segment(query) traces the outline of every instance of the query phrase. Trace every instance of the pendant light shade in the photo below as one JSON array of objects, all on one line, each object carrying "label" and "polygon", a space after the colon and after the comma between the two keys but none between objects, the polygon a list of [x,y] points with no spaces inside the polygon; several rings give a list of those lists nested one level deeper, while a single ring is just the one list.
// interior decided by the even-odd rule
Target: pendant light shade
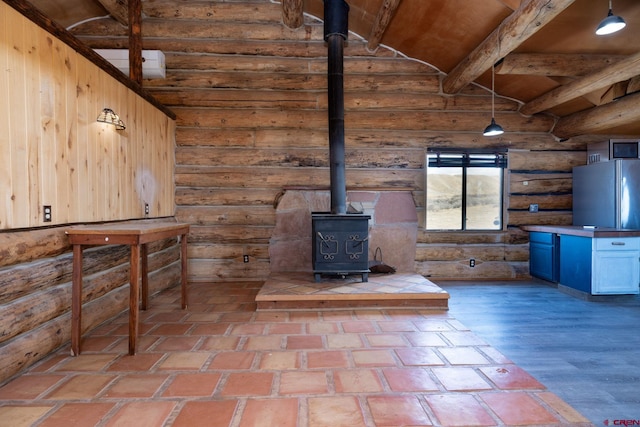
[{"label": "pendant light shade", "polygon": [[485,129],[482,136],[495,136],[503,134],[504,132],[503,128],[495,122],[495,63],[492,67],[492,86],[491,90],[492,96],[492,115],[491,122]]},{"label": "pendant light shade", "polygon": [[484,136],[496,136],[504,133],[503,129],[500,125],[496,123],[494,118],[492,116],[491,122],[485,129],[483,133]]},{"label": "pendant light shade", "polygon": [[117,130],[124,130],[126,127],[123,121],[119,117],[112,109],[108,108],[104,108],[97,118],[97,122],[105,123],[109,124],[114,125]]},{"label": "pendant light shade", "polygon": [[613,15],[612,8],[612,0],[609,0],[609,8],[607,17],[601,21],[596,30],[596,35],[605,35],[614,33],[624,28],[626,24],[623,18],[617,15]]}]

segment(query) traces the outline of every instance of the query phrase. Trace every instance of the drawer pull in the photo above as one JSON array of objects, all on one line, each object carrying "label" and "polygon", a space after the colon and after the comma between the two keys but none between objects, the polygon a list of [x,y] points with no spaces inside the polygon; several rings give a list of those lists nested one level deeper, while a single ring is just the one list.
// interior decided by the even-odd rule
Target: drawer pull
[{"label": "drawer pull", "polygon": [[611,245],[618,246],[624,246],[625,244],[625,242],[611,242]]}]

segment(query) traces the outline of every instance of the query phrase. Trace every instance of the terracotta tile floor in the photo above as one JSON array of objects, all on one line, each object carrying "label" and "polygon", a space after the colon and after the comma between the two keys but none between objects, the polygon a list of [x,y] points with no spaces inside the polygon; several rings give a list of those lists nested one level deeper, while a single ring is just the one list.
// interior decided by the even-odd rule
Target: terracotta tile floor
[{"label": "terracotta tile floor", "polygon": [[170,289],[152,298],[149,310],[141,313],[142,325],[137,356],[127,356],[127,312],[84,336],[81,356],[70,357],[67,346],[0,388],[0,426],[241,426],[333,426],[394,426],[591,425],[589,421],[548,390],[542,384],[477,337],[446,311],[418,309],[379,309],[256,311],[255,297],[259,289],[259,282],[190,285],[190,307],[184,311],[179,308],[179,288]]}]

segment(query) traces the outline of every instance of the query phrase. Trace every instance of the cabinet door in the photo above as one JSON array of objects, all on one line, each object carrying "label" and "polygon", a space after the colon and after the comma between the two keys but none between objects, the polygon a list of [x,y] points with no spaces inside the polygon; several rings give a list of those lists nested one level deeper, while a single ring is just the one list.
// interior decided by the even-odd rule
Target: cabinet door
[{"label": "cabinet door", "polygon": [[592,287],[592,292],[594,295],[601,294],[638,294],[639,290],[640,267],[639,256],[639,252],[634,250],[594,250],[593,271],[594,275]]}]

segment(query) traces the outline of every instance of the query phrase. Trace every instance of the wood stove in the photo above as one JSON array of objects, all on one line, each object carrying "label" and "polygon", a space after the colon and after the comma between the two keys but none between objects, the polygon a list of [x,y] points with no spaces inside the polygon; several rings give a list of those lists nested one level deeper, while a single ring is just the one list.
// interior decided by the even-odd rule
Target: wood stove
[{"label": "wood stove", "polygon": [[348,19],[349,5],[343,0],[324,0],[324,38],[328,45],[328,107],[331,213],[312,213],[313,268],[315,280],[319,281],[322,274],[345,276],[351,274],[361,274],[363,283],[368,281],[368,222],[371,216],[347,213],[346,204],[345,154],[344,115],[343,52],[348,33]]},{"label": "wood stove", "polygon": [[334,275],[345,277],[352,274],[361,274],[363,282],[367,282],[369,270],[368,261],[368,226],[370,215],[354,214],[336,215],[328,213],[312,213],[312,237],[313,245],[312,256],[315,281],[319,282],[322,274]]}]

